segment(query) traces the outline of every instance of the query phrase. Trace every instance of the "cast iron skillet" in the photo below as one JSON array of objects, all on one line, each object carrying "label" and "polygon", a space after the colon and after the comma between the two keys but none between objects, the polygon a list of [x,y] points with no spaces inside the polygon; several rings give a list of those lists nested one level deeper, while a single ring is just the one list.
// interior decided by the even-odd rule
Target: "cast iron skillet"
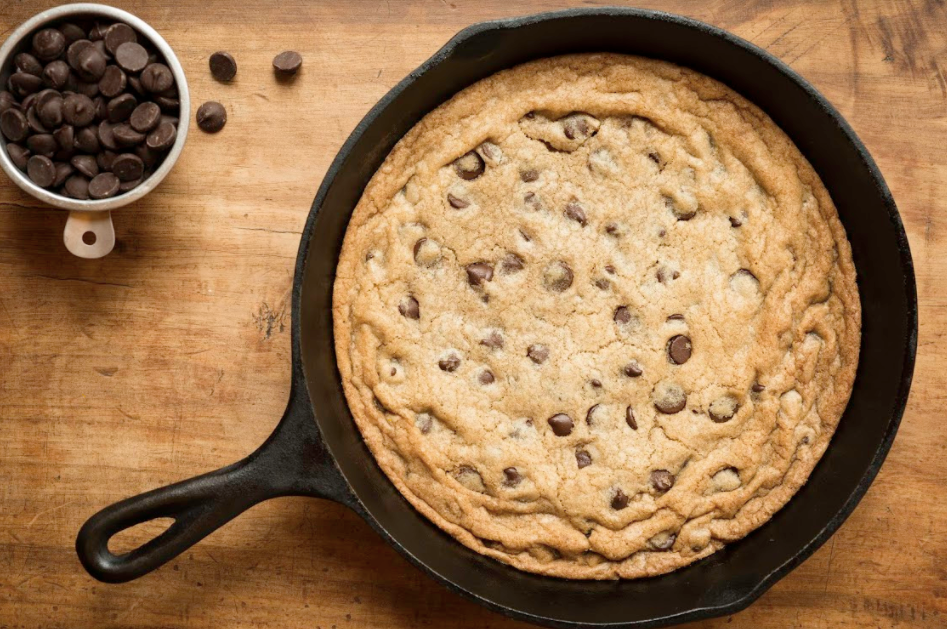
[{"label": "cast iron skillet", "polygon": [[[312,205],[299,250],[292,301],[292,386],[288,409],[272,436],[256,452],[232,466],[117,503],[92,517],[79,532],[76,551],[89,574],[105,582],[123,582],[140,577],[168,561],[254,504],[277,496],[302,495],[331,499],[350,507],[410,561],[453,590],[509,616],[555,627],[654,627],[732,613],[745,607],[823,544],[853,510],[878,471],[893,440],[907,400],[916,351],[917,319],[916,286],[908,243],[895,204],[875,164],[849,126],[819,93],[774,56],[726,32],[690,19],[644,10],[607,8],[572,10],[474,25],[462,31],[387,94],[358,125],[330,167]],[[851,400],[830,446],[805,487],[771,521],[742,540],[700,562],[664,576],[633,581],[595,582],[562,580],[523,573],[465,548],[417,513],[385,477],[362,440],[345,401],[334,354],[331,297],[335,269],[348,219],[367,182],[397,141],[420,118],[462,88],[497,71],[536,58],[579,51],[614,51],[671,60],[721,80],[764,109],[792,138],[820,174],[834,200],[851,242],[863,308],[862,351]],[[107,542],[118,531],[160,516],[175,518],[168,530],[136,550],[117,556],[108,551]]]}]

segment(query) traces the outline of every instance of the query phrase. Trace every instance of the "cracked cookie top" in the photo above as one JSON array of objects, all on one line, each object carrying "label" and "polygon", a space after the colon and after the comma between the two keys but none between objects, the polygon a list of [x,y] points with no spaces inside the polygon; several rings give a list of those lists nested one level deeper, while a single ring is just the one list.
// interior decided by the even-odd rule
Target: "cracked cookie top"
[{"label": "cracked cookie top", "polygon": [[349,405],[366,442],[388,477],[414,506],[463,544],[521,569],[568,578],[631,578],[667,572],[705,556],[761,525],[800,488],[824,451],[848,400],[858,359],[860,308],[849,244],[825,187],[796,147],[764,113],[728,88],[701,74],[664,62],[620,55],[592,54],[544,59],[498,73],[464,90],[429,114],[398,143],[364,191],[347,231],[335,281],[334,322],[337,357]]}]

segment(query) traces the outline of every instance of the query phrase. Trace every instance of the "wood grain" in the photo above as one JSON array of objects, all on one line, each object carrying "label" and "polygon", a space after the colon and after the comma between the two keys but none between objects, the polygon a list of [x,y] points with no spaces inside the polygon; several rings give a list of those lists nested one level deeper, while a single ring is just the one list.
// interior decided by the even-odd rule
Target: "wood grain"
[{"label": "wood grain", "polygon": [[[193,131],[179,164],[157,191],[135,206],[115,213],[118,249],[102,261],[85,261],[68,255],[60,241],[65,215],[42,207],[5,180],[0,181],[0,628],[312,628],[523,627],[449,593],[415,570],[346,509],[323,501],[286,498],[258,506],[159,572],[120,587],[97,584],[82,571],[72,547],[77,527],[96,510],[118,499],[232,462],[262,442],[281,415],[289,389],[288,300],[298,239],[312,199],[327,166],[355,124],[382,95],[461,28],[476,21],[567,6],[560,1],[399,2],[149,0],[121,3],[161,31],[182,59],[195,101],[219,100],[230,110],[227,128],[215,137]],[[726,28],[773,52],[806,77],[840,109],[875,156],[894,194],[909,233],[917,271],[921,310],[920,346],[913,392],[898,438],[877,480],[854,514],[826,546],[743,613],[693,626],[766,629],[947,627],[947,437],[943,417],[947,376],[947,282],[947,74],[947,9],[940,1],[904,0],[757,2],[672,0],[635,3],[691,16]],[[274,54],[290,47],[304,54],[304,70],[293,84],[276,84],[269,67]],[[229,86],[215,83],[207,70],[207,57],[218,48],[230,51],[240,63],[237,80]],[[0,37],[52,2],[0,2]]]}]

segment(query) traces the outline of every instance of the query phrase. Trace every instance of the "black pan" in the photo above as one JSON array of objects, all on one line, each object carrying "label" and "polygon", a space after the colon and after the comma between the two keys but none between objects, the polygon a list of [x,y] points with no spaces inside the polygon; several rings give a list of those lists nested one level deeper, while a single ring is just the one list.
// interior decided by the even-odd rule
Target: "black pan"
[{"label": "black pan", "polygon": [[[451,589],[508,616],[554,627],[655,627],[732,613],[745,607],[821,546],[851,513],[877,473],[893,440],[907,400],[915,360],[917,325],[916,286],[908,243],[896,206],[874,162],[846,122],[820,94],[779,60],[734,35],[696,21],[659,12],[609,8],[572,10],[474,25],[460,32],[437,53],[389,92],[358,125],[329,169],[313,203],[299,249],[292,300],[292,388],[287,411],[272,436],[253,454],[232,466],[120,502],[96,514],[81,528],[76,552],[91,575],[105,582],[124,582],[153,571],[257,502],[279,496],[304,495],[334,500],[350,507],[414,564]],[[475,553],[453,540],[413,509],[385,477],[362,440],[345,401],[334,354],[331,296],[335,269],[348,220],[367,182],[394,145],[420,118],[462,88],[497,71],[536,58],[579,51],[615,51],[669,60],[696,69],[725,83],[761,107],[784,129],[815,167],[835,201],[852,245],[863,309],[862,351],[851,400],[830,446],[805,487],[762,528],[704,560],[664,576],[634,581],[596,582],[562,580],[524,573]],[[128,554],[115,556],[107,548],[107,540],[118,531],[160,516],[176,519],[166,532]]]}]

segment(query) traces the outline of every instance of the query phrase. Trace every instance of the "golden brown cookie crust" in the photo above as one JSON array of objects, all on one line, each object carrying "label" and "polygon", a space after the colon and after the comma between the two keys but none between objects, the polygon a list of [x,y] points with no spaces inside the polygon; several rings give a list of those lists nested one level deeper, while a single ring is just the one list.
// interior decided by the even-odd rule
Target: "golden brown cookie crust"
[{"label": "golden brown cookie crust", "polygon": [[369,183],[350,220],[337,270],[333,308],[336,351],[347,400],[365,440],[385,473],[412,505],[464,545],[520,569],[568,579],[634,578],[666,573],[708,555],[765,523],[802,486],[825,450],[848,400],[856,371],[860,339],[860,305],[849,243],[825,186],[796,147],[764,113],[728,88],[706,76],[670,63],[614,54],[583,54],[544,59],[515,67],[472,85],[426,116],[401,139]]}]

